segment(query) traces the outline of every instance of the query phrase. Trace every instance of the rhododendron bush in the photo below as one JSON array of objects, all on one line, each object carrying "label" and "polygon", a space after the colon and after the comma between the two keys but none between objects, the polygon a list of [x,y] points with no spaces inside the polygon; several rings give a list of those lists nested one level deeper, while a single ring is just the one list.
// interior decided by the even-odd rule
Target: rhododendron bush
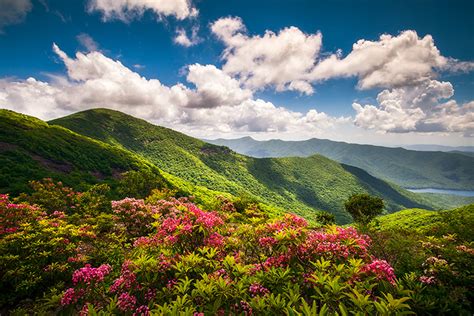
[{"label": "rhododendron bush", "polygon": [[[204,210],[187,198],[168,198],[164,200],[127,198],[111,202],[109,211],[83,214],[73,212],[74,208],[91,209],[90,205],[77,205],[77,198],[54,204],[61,208],[56,210],[46,203],[28,204],[33,198],[12,199],[6,195],[0,195],[1,304],[4,308],[26,313],[31,312],[92,315],[100,311],[107,314],[143,315],[235,315],[288,314],[294,315],[337,314],[345,315],[350,311],[362,314],[401,314],[409,312],[415,295],[432,282],[433,273],[429,272],[406,279],[398,279],[390,263],[371,254],[372,239],[352,227],[319,226],[293,214],[270,218],[255,205],[244,215],[227,201],[215,210]],[[99,201],[93,194],[86,201]],[[36,191],[32,196],[38,201],[42,201]],[[435,264],[433,259],[425,264]],[[81,196],[73,192],[71,196]]]}]

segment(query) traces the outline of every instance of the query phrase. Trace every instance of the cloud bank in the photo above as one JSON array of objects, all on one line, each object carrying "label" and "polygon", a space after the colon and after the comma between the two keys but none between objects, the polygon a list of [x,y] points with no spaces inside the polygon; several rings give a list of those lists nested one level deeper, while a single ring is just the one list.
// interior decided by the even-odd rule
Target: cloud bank
[{"label": "cloud bank", "polygon": [[[211,65],[193,64],[186,66],[186,82],[167,86],[158,80],[146,78],[121,63],[108,57],[98,50],[98,45],[88,34],[80,34],[77,38],[88,53],[78,52],[72,59],[54,43],[53,50],[66,67],[67,76],[50,75],[51,80],[46,82],[31,78],[24,80],[0,79],[0,106],[45,118],[50,118],[93,107],[113,108],[160,124],[196,134],[196,130],[213,135],[220,133],[260,133],[317,136],[321,131],[354,130],[366,130],[392,134],[456,134],[474,137],[474,101],[459,103],[454,99],[453,84],[438,77],[446,73],[464,73],[474,70],[474,63],[443,56],[430,35],[420,36],[414,31],[408,30],[395,35],[382,34],[377,40],[362,39],[353,44],[352,50],[345,55],[339,50],[332,54],[322,53],[322,33],[307,34],[296,27],[287,27],[276,32],[269,30],[260,35],[250,35],[241,19],[237,17],[225,17],[210,24],[211,33],[224,44],[221,68]],[[326,80],[351,77],[358,79],[356,88],[361,90],[378,89],[376,103],[353,102],[354,117],[335,117],[311,108],[304,114],[254,97],[261,90],[292,91],[309,95],[314,93],[314,86]],[[90,0],[89,10],[101,12],[104,20],[117,19],[128,21],[151,9],[158,17],[174,15],[177,19],[191,18],[198,13],[189,0]],[[197,35],[198,29],[196,25],[189,34],[182,28],[178,28],[174,42],[185,47],[193,46],[201,40]],[[136,70],[142,65],[133,65]]]},{"label": "cloud bank", "polygon": [[149,10],[155,14],[160,19],[165,16],[173,16],[179,20],[183,20],[187,18],[198,16],[198,10],[192,6],[191,1],[187,0],[89,0],[88,7],[89,12],[97,12],[101,13],[103,21],[107,21],[116,19],[128,22],[143,15],[145,11]]},{"label": "cloud bank", "polygon": [[32,78],[16,81],[0,80],[0,106],[48,119],[76,111],[97,107],[105,107],[123,111],[159,124],[187,131],[198,129],[211,133],[248,132],[305,132],[310,134],[348,122],[348,118],[334,118],[313,109],[305,113],[296,112],[253,97],[252,91],[242,86],[238,81],[213,65],[192,64],[188,68],[187,85],[179,83],[171,86],[164,85],[157,79],[147,79],[123,65],[120,61],[114,60],[97,51],[86,53],[78,52],[72,59],[54,43],[53,50],[66,66],[67,76],[53,78],[52,82],[45,82]]}]

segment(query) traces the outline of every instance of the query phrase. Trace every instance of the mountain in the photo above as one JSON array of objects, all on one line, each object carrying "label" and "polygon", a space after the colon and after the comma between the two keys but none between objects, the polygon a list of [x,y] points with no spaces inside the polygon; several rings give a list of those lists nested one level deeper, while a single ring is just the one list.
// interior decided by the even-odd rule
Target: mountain
[{"label": "mountain", "polygon": [[313,138],[305,141],[288,141],[278,140],[258,141],[248,137],[236,139],[224,139],[208,140],[210,143],[227,146],[239,153],[256,157],[283,157],[296,156],[305,157],[315,154],[319,154],[342,163],[364,169],[372,175],[379,178],[407,188],[425,188],[458,189],[470,190],[474,189],[474,157],[465,154],[427,151],[416,151],[399,148],[392,148],[368,145],[353,144]]},{"label": "mountain", "polygon": [[423,144],[419,144],[417,145],[410,145],[402,146],[402,147],[410,150],[425,151],[434,151],[453,152],[474,152],[474,146],[453,146],[433,145]]},{"label": "mountain", "polygon": [[346,223],[352,220],[343,208],[344,201],[354,193],[366,192],[383,197],[390,212],[409,207],[433,207],[430,203],[416,195],[372,176],[363,170],[352,166],[341,164],[319,155],[303,158],[299,157],[287,158],[271,158],[259,159],[237,154],[226,147],[213,145],[167,128],[157,126],[117,111],[102,109],[95,109],[77,113],[58,119],[50,121],[50,125],[60,125],[81,134],[132,152],[151,162],[168,174],[168,181],[183,181],[219,192],[224,192],[239,196],[249,196],[264,203],[311,218],[316,210],[325,210],[335,214],[338,222]]},{"label": "mountain", "polygon": [[157,167],[129,151],[83,136],[59,126],[52,126],[36,118],[7,110],[0,110],[0,175],[0,193],[16,194],[29,191],[28,181],[49,177],[61,180],[67,185],[76,187],[87,184],[92,184],[100,182],[116,183],[121,173],[131,170],[149,170],[156,174],[161,173]]}]

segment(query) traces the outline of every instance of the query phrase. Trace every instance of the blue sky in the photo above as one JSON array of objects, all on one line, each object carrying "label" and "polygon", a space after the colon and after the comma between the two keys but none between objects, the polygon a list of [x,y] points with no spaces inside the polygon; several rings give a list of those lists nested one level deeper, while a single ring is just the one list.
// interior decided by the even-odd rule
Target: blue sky
[{"label": "blue sky", "polygon": [[[124,68],[141,76],[145,80],[135,78],[137,91],[125,91],[126,87],[116,88],[125,96],[111,103],[110,107],[201,137],[234,137],[249,135],[259,138],[278,138],[293,139],[319,137],[358,142],[387,144],[432,143],[451,145],[473,145],[474,74],[474,20],[470,15],[474,10],[474,1],[269,1],[157,0],[156,5],[148,6],[139,0],[128,1],[136,7],[120,7],[118,0],[114,12],[106,0],[69,1],[47,0],[0,0],[0,55],[0,106],[47,119],[95,106],[109,106],[99,91],[84,90],[94,83],[107,87],[127,83],[128,79],[96,74],[99,78],[70,75],[101,62]],[[390,34],[383,47],[410,37],[406,30],[414,30],[418,40],[396,46],[382,57],[370,50],[360,52],[356,59],[344,61],[353,50],[353,44],[362,39],[378,44],[381,34]],[[287,62],[285,55],[295,60],[313,57],[315,62],[287,81],[277,76],[287,72],[279,67]],[[251,45],[261,45],[260,51],[256,50],[255,57],[262,69],[231,67],[231,63],[239,63]],[[340,71],[319,72],[316,66],[337,52],[337,64],[327,64],[330,69],[342,67]],[[52,49],[53,42],[73,62],[77,51],[82,53],[87,63],[69,63]],[[241,28],[228,33],[210,30],[214,24],[223,19],[223,30],[237,20]],[[182,45],[175,42],[178,30],[182,30],[193,45]],[[159,80],[158,94],[173,105],[150,99],[157,87],[154,79]],[[190,65],[197,65],[202,68],[194,68],[200,79],[189,80]],[[362,65],[379,57],[384,60],[367,70]],[[272,53],[271,45],[286,47],[280,57]],[[285,37],[279,32],[293,26],[296,31]],[[180,87],[179,97],[163,90]],[[246,37],[234,47],[230,42],[237,39],[236,35]],[[138,100],[134,93],[151,95],[145,100]],[[273,31],[273,38],[266,43],[264,33]],[[166,12],[166,2],[175,1],[174,7]],[[307,41],[290,44],[292,36]],[[430,100],[419,101],[424,94],[434,96]],[[295,82],[305,85],[300,88],[289,88]],[[316,53],[298,56],[307,49]],[[210,99],[223,102],[209,106]],[[76,97],[91,93],[87,100]],[[38,81],[34,84],[26,80],[31,77]],[[382,102],[376,97],[385,91]],[[287,45],[297,45],[291,52]],[[235,117],[225,116],[235,110]],[[215,86],[224,81],[228,83],[221,87]],[[380,67],[387,69],[381,73],[377,72]],[[277,74],[264,73],[273,69]]]}]

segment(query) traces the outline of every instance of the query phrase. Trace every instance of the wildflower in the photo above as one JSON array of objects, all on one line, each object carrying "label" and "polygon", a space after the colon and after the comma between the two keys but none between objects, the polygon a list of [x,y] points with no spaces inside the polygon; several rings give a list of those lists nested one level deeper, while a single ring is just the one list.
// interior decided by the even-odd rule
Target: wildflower
[{"label": "wildflower", "polygon": [[223,246],[224,244],[224,237],[218,233],[216,232],[215,232],[205,239],[204,244],[208,246],[218,248]]},{"label": "wildflower", "polygon": [[262,284],[256,283],[254,283],[250,285],[249,290],[252,296],[256,296],[263,295],[263,296],[269,293],[270,291],[266,288],[261,285]]},{"label": "wildflower", "polygon": [[147,305],[141,305],[133,314],[133,316],[148,316],[150,315],[150,311]]},{"label": "wildflower", "polygon": [[368,264],[362,267],[361,271],[365,273],[371,273],[375,275],[377,279],[381,279],[379,280],[385,279],[391,283],[395,283],[395,277],[394,270],[387,261],[383,260],[375,260]]},{"label": "wildflower", "polygon": [[419,279],[419,281],[425,284],[434,284],[436,281],[435,277],[431,276],[427,277],[429,276],[421,276]]},{"label": "wildflower", "polygon": [[74,271],[72,279],[74,285],[76,285],[80,282],[82,282],[89,285],[93,282],[102,282],[106,276],[111,272],[111,266],[107,264],[104,264],[97,268],[93,268],[90,264],[86,264],[85,267],[79,269]]},{"label": "wildflower", "polygon": [[125,292],[120,295],[118,299],[118,307],[121,311],[125,312],[133,310],[135,306],[137,301],[135,296],[131,295],[130,294]]},{"label": "wildflower", "polygon": [[76,294],[74,288],[68,288],[64,293],[61,299],[61,305],[65,306],[70,305],[76,302],[77,300]]}]

